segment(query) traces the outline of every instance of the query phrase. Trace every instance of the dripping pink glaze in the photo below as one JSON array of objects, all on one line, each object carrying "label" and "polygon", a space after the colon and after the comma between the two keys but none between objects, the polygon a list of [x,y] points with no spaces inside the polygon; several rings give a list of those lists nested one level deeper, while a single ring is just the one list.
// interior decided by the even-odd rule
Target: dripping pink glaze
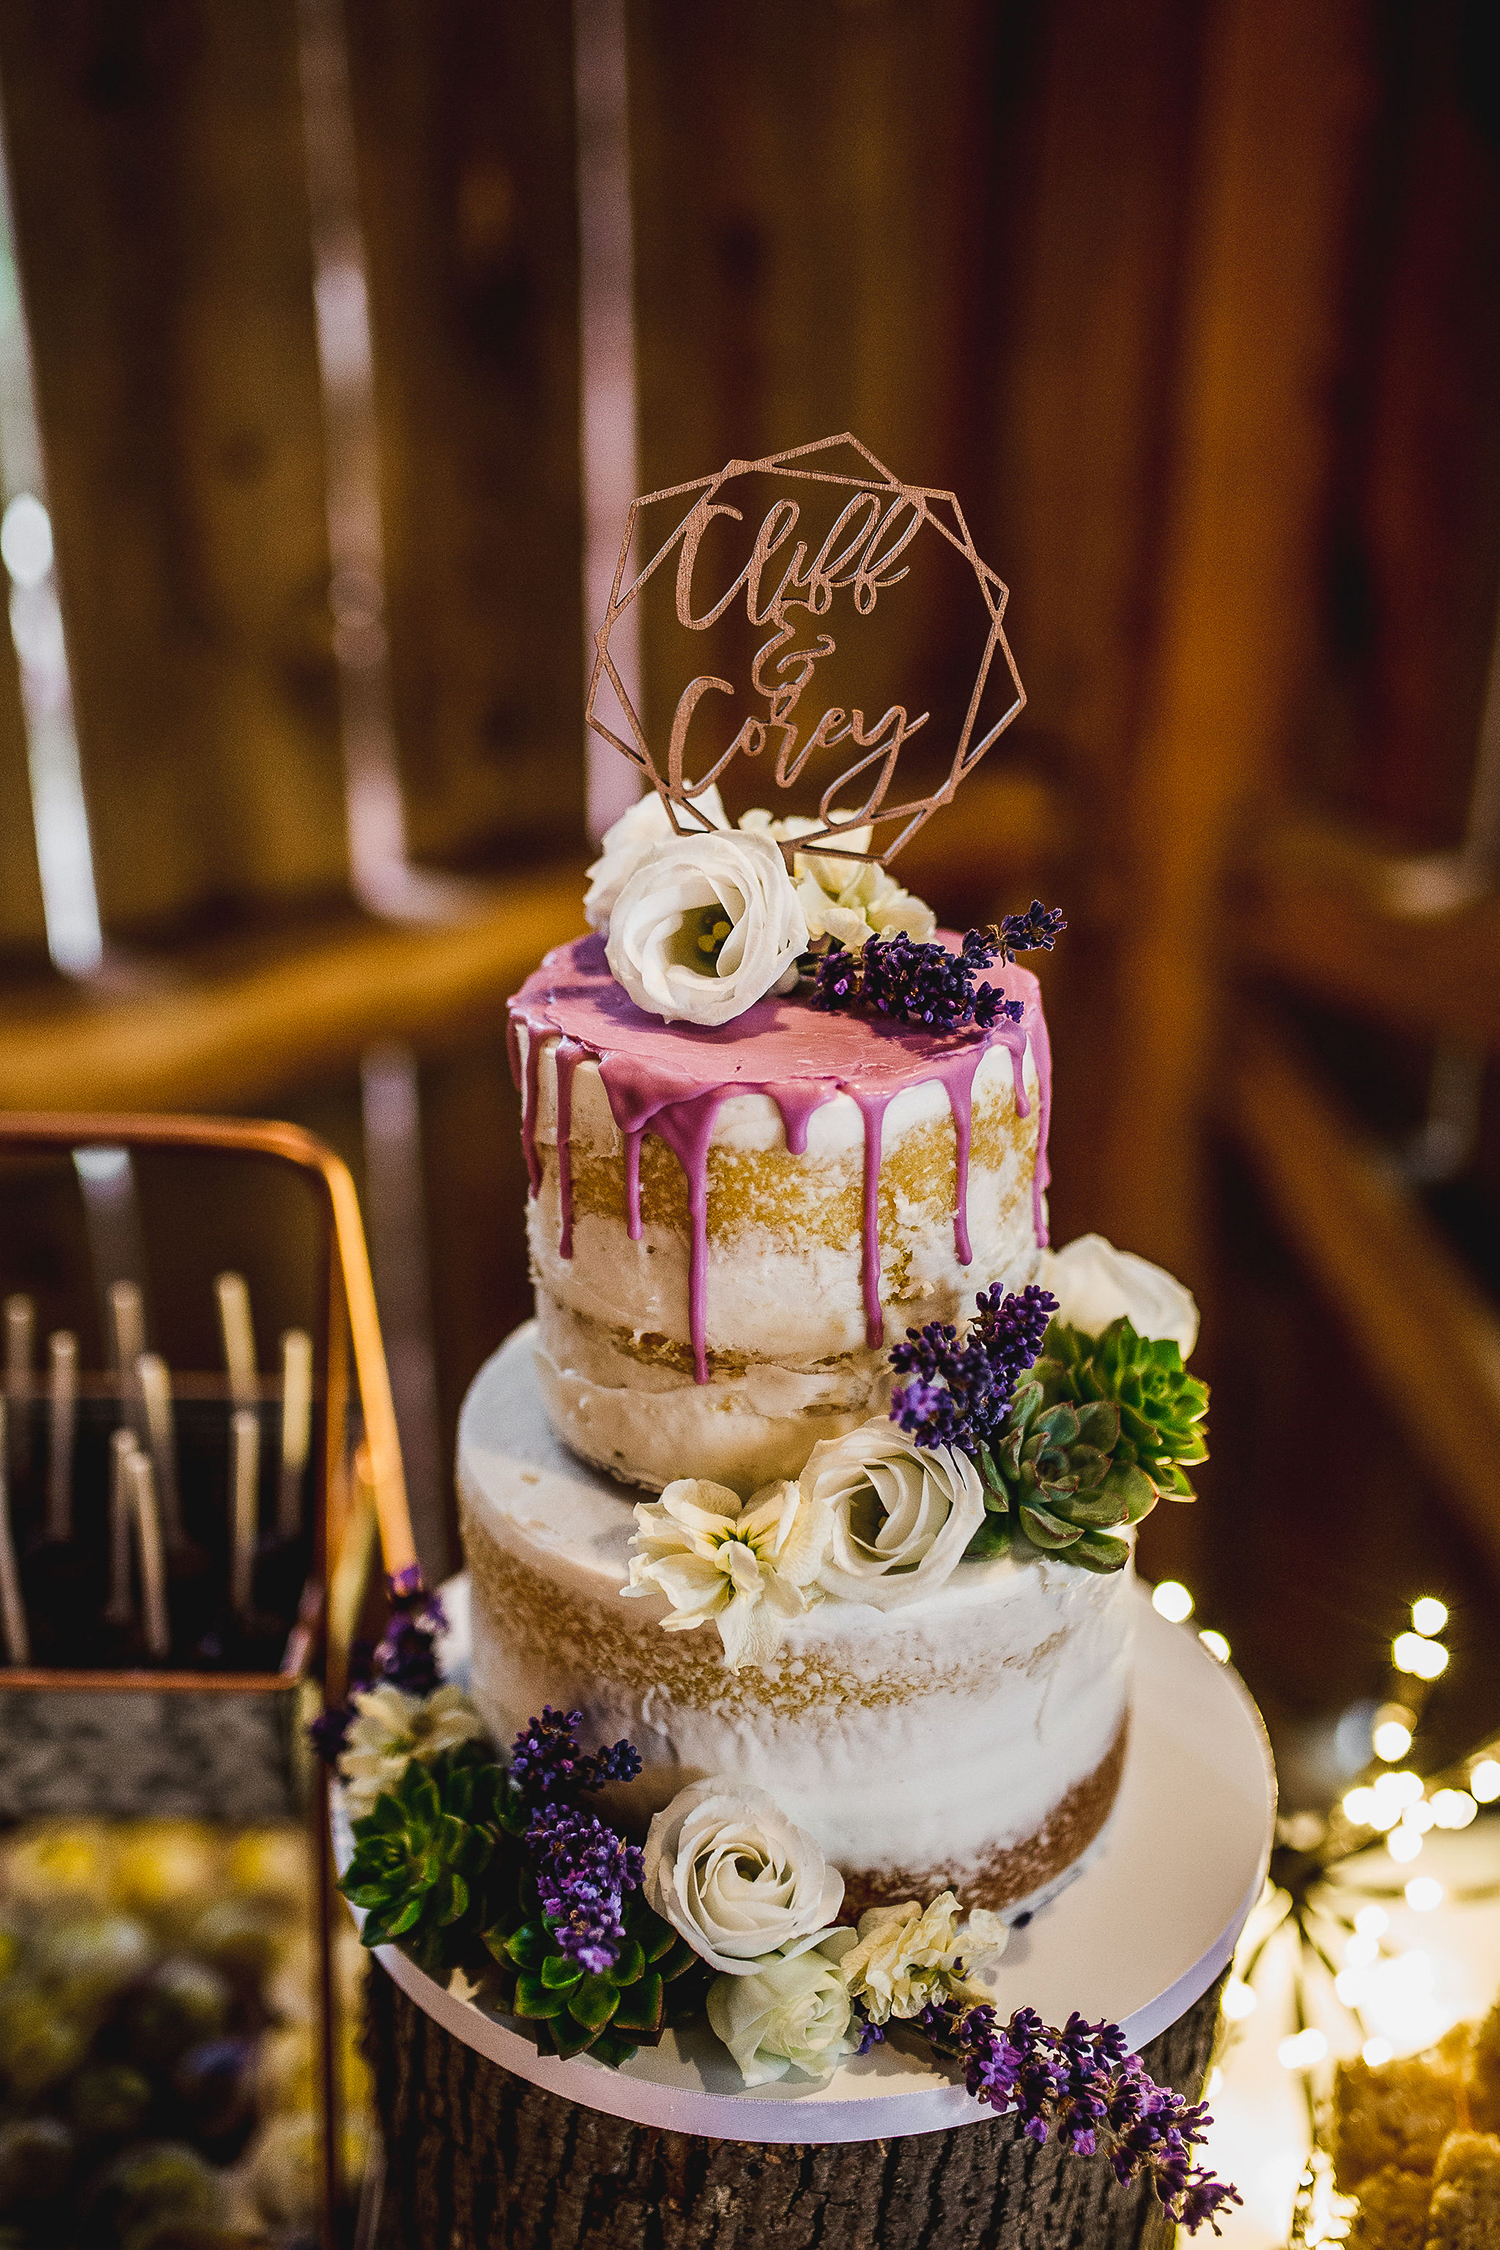
[{"label": "dripping pink glaze", "polygon": [[555,1057],[556,1080],[557,1141],[559,1168],[560,1228],[559,1255],[570,1259],[572,1255],[571,1105],[573,1079],[578,1065],[589,1052],[586,1048],[568,1037],[559,1039]]},{"label": "dripping pink glaze", "polygon": [[[675,1153],[687,1179],[692,1227],[689,1312],[697,1381],[706,1382],[707,1156],[721,1102],[741,1093],[763,1093],[776,1102],[790,1153],[805,1153],[811,1115],[842,1091],[860,1107],[865,1129],[862,1279],[869,1343],[883,1342],[878,1234],[881,1128],[888,1103],[906,1086],[939,1080],[947,1089],[958,1144],[954,1239],[959,1262],[971,1262],[967,1202],[973,1078],[990,1046],[1004,1045],[1011,1054],[1018,1115],[1029,1114],[1022,1077],[1028,1040],[1036,1060],[1040,1098],[1039,1140],[1034,1187],[1034,1222],[1039,1245],[1047,1241],[1041,1198],[1048,1179],[1045,1150],[1050,1114],[1050,1051],[1035,977],[1017,966],[992,970],[985,980],[1026,1004],[1022,1023],[947,1038],[877,1018],[816,1012],[801,1001],[766,999],[718,1030],[664,1022],[637,1009],[608,972],[602,939],[593,936],[553,951],[510,1003],[512,1067],[523,1090],[522,1134],[533,1196],[540,1191],[542,1171],[535,1143],[539,1057],[548,1036],[559,1035],[559,1141],[565,1141],[564,1100],[570,1121],[572,1076],[582,1055],[594,1055],[625,1150],[627,1221],[630,1239],[641,1239],[639,1143],[651,1130]],[[561,1254],[571,1255],[571,1164],[560,1152]],[[525,1060],[520,1069],[515,1027],[526,1029]]]}]

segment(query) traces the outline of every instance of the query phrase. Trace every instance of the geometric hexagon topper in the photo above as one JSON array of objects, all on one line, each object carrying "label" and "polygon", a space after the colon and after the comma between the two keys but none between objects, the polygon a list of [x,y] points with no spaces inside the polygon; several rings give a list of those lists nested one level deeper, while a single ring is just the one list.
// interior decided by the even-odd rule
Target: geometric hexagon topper
[{"label": "geometric hexagon topper", "polygon": [[[955,494],[903,483],[848,432],[753,461],[732,460],[718,473],[632,502],[606,616],[599,630],[586,707],[587,723],[645,772],[679,834],[711,825],[695,801],[740,758],[767,759],[778,792],[797,791],[804,801],[776,809],[812,812],[820,826],[797,839],[797,848],[886,863],[956,789],[1023,707],[1026,697],[1002,625],[1009,590],[977,553]],[[973,666],[944,710],[946,681],[929,677],[917,711],[889,675],[878,616],[920,559],[926,569],[940,556],[951,576],[944,616],[962,630],[972,614]],[[684,645],[684,668],[698,667],[677,698],[664,740],[651,741],[610,657],[615,620],[653,588],[657,619],[711,641]],[[895,790],[905,745],[926,730],[921,764],[937,785],[918,797]],[[638,531],[661,542],[627,584],[628,558]],[[620,732],[599,715],[606,687],[618,706]],[[847,830],[872,828],[868,849],[851,850]]]}]

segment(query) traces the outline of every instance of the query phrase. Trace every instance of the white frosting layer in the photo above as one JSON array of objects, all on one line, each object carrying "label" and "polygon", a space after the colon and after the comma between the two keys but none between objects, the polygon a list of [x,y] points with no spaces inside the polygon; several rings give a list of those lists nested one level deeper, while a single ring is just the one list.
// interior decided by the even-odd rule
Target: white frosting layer
[{"label": "white frosting layer", "polygon": [[620,1597],[627,1578],[632,1495],[564,1453],[545,1422],[528,1327],[518,1332],[475,1379],[460,1420],[458,1470],[465,1542],[474,1580],[474,1695],[497,1738],[508,1741],[543,1704],[582,1709],[589,1744],[630,1736],[648,1763],[621,1808],[643,1818],[691,1779],[722,1772],[763,1787],[847,1870],[951,1869],[955,1875],[1035,1836],[1064,1797],[1095,1774],[1116,1742],[1128,1704],[1132,1604],[1129,1571],[1107,1578],[1047,1557],[963,1565],[932,1598],[886,1614],[862,1603],[828,1601],[790,1625],[777,1674],[726,1672],[712,1625],[692,1634],[662,1634],[663,1603]]}]

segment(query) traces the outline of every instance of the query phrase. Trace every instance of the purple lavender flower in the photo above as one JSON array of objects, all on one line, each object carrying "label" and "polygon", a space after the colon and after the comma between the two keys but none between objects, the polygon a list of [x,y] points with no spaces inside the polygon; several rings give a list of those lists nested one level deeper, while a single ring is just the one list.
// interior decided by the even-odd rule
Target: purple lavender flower
[{"label": "purple lavender flower", "polygon": [[1046,909],[1040,900],[1034,900],[1024,915],[1004,915],[998,929],[999,949],[1003,960],[1010,964],[1017,952],[1035,950],[1052,951],[1058,937],[1067,927],[1060,909]]},{"label": "purple lavender flower", "polygon": [[541,1716],[532,1718],[527,1729],[516,1737],[511,1750],[510,1778],[526,1803],[539,1803],[581,1790],[595,1791],[610,1782],[632,1780],[641,1770],[640,1754],[625,1738],[594,1754],[583,1753],[575,1736],[584,1719],[581,1711],[563,1714],[546,1705]]},{"label": "purple lavender flower", "polygon": [[1025,1004],[977,981],[998,958],[1009,966],[1021,950],[1051,950],[1065,925],[1060,910],[1045,908],[1038,899],[1023,915],[1007,915],[1000,924],[970,929],[955,952],[936,942],[918,942],[900,934],[870,940],[856,953],[836,945],[815,964],[810,1005],[826,1011],[865,1010],[942,1034],[973,1027],[988,1031],[1001,1022],[1020,1022]]},{"label": "purple lavender flower", "polygon": [[1018,1292],[1004,1294],[999,1282],[977,1296],[977,1318],[972,1332],[980,1335],[991,1370],[994,1390],[1004,1392],[1007,1403],[1021,1374],[1029,1369],[1041,1351],[1050,1321],[1059,1309],[1057,1298],[1044,1288],[1031,1283]]},{"label": "purple lavender flower", "polygon": [[[440,1597],[425,1591],[411,1573],[404,1573],[387,1581],[393,1611],[382,1639],[372,1650],[368,1643],[356,1643],[351,1653],[351,1694],[375,1684],[390,1684],[409,1696],[426,1697],[442,1684],[436,1658],[436,1641],[449,1627]],[[328,1767],[336,1767],[355,1715],[352,1700],[326,1711],[309,1724],[308,1733],[315,1752]]]},{"label": "purple lavender flower", "polygon": [[1206,2108],[1154,2083],[1116,2025],[1089,2023],[1075,2012],[1061,2031],[1046,2027],[1031,2009],[1018,2009],[1002,2030],[991,2006],[983,2004],[961,2011],[955,2007],[929,2008],[918,2021],[936,2046],[961,2057],[969,2091],[1000,2114],[1020,2114],[1025,2135],[1040,2145],[1053,2130],[1069,2152],[1088,2156],[1104,2148],[1117,2178],[1123,2185],[1145,2176],[1168,2214],[1193,2232],[1206,2223],[1218,2234],[1218,2215],[1241,2198],[1233,2187],[1192,2164],[1192,2154],[1212,2120]]},{"label": "purple lavender flower", "polygon": [[1036,1284],[1004,1296],[998,1282],[976,1297],[977,1315],[962,1343],[953,1324],[936,1322],[908,1331],[907,1339],[889,1352],[893,1371],[910,1379],[893,1390],[891,1417],[922,1447],[952,1446],[971,1452],[998,1432],[1019,1379],[1039,1353],[1058,1300]]},{"label": "purple lavender flower", "polygon": [[616,1963],[625,1938],[623,1907],[626,1894],[640,1887],[643,1855],[597,1818],[565,1805],[547,1802],[536,1809],[526,1835],[539,1901],[561,1949],[590,1973],[601,1974]]},{"label": "purple lavender flower", "polygon": [[346,1702],[327,1709],[308,1724],[308,1735],[315,1754],[329,1768],[335,1767],[347,1744],[347,1739],[354,1715],[352,1703]]},{"label": "purple lavender flower", "polygon": [[423,1592],[402,1598],[394,1609],[385,1633],[374,1652],[368,1681],[389,1683],[408,1695],[427,1696],[442,1683],[436,1657],[436,1641],[449,1627],[439,1596]]}]

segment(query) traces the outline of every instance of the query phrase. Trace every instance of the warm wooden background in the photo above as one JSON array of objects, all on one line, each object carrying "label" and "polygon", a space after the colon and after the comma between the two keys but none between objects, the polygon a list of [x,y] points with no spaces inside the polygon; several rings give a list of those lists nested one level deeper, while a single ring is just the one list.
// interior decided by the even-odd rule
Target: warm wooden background
[{"label": "warm wooden background", "polygon": [[[1500,1573],[1500,1153],[1490,1104],[1453,1180],[1425,1192],[1390,1160],[1424,1116],[1432,1057],[1500,1042],[1500,919],[1484,822],[1465,843],[1500,576],[1500,73],[1490,12],[1455,0],[764,0],[752,9],[627,0],[642,490],[846,426],[906,476],[959,488],[981,549],[1014,587],[1009,625],[1031,702],[964,802],[913,849],[906,879],[956,919],[1044,893],[1072,923],[1047,979],[1058,1053],[1055,1217],[1063,1237],[1090,1225],[1177,1265],[1202,1295],[1221,1408],[1206,1507],[1148,1527],[1146,1567],[1189,1576],[1296,1744],[1367,1683],[1400,1599],[1431,1584],[1454,1601],[1456,1645],[1474,1643]],[[411,854],[480,881],[446,928],[381,923],[351,903],[327,523],[329,448],[321,387],[298,43],[325,0],[13,0],[0,11],[0,90],[110,977],[82,990],[47,967],[14,661],[0,652],[0,1103],[228,1107],[300,1116],[361,1160],[360,1055],[382,1039],[416,1050],[441,1455],[466,1380],[526,1305],[515,1109],[496,1038],[500,1000],[539,951],[575,927],[584,835],[574,54],[567,9],[369,0],[347,7],[347,72],[372,333],[390,689]],[[1454,1714],[1500,1701],[1500,1675],[1476,1645],[1452,1691]],[[417,1493],[430,1563],[452,1552],[439,1475]],[[910,608],[911,664],[943,665],[947,620]]]}]

